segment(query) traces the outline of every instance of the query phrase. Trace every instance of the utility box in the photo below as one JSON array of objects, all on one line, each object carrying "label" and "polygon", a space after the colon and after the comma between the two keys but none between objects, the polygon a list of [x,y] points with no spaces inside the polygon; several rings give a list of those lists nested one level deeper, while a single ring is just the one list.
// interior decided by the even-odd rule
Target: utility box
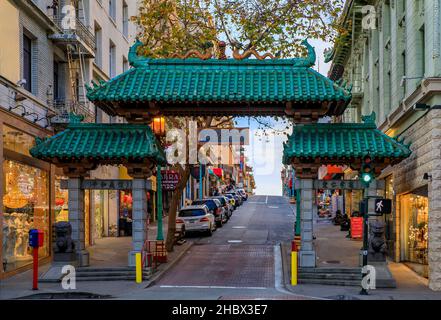
[{"label": "utility box", "polygon": [[33,248],[38,248],[44,246],[44,232],[40,230],[36,229],[31,229],[29,232],[29,246]]}]

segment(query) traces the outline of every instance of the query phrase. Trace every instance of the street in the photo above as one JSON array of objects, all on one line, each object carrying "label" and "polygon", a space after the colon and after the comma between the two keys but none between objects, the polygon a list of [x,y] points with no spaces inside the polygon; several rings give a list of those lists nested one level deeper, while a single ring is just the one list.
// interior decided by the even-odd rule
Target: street
[{"label": "street", "polygon": [[282,197],[270,196],[253,196],[233,213],[229,222],[215,232],[212,237],[200,237],[196,235],[187,236],[187,240],[195,243],[184,257],[155,284],[144,291],[122,297],[135,299],[211,299],[300,299],[282,288],[282,268],[278,242],[291,240],[294,221],[293,213],[286,199]]}]

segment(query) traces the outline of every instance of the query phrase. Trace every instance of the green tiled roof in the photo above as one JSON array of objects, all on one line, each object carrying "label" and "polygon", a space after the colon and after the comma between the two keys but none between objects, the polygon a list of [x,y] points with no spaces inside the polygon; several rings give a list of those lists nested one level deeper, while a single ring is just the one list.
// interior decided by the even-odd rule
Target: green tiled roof
[{"label": "green tiled roof", "polygon": [[284,144],[283,161],[285,164],[289,164],[293,158],[327,158],[331,159],[352,158],[359,158],[369,155],[374,159],[379,159],[390,158],[392,162],[406,158],[411,154],[408,144],[407,146],[388,136],[376,128],[376,124],[368,121],[365,123],[322,123],[298,125],[294,126],[292,135],[289,136],[288,141]]},{"label": "green tiled roof", "polygon": [[70,123],[66,130],[44,140],[38,139],[36,145],[30,150],[31,156],[47,161],[54,159],[58,159],[62,161],[71,160],[80,160],[85,158],[96,160],[118,160],[122,159],[131,160],[141,160],[149,157],[158,163],[165,164],[166,160],[165,155],[151,129],[148,125],[130,124],[120,124]]},{"label": "green tiled roof", "polygon": [[311,68],[315,61],[315,51],[306,41],[309,53],[308,58],[279,59],[268,59],[264,60],[250,59],[239,60],[231,59],[222,60],[216,59],[202,60],[193,58],[185,59],[150,59],[136,55],[136,49],[140,44],[139,42],[131,48],[129,59],[133,68],[107,82],[95,83],[93,88],[88,87],[87,97],[94,103],[119,102],[161,102],[168,103],[191,102],[259,102],[271,103],[284,102],[320,102],[324,101],[349,103],[351,99],[350,89],[341,87]]}]

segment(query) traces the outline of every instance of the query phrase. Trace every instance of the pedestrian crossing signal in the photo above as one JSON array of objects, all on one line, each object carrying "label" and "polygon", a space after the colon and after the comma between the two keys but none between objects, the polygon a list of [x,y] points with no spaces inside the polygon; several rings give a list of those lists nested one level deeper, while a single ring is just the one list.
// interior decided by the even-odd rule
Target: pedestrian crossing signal
[{"label": "pedestrian crossing signal", "polygon": [[364,186],[368,187],[370,183],[374,180],[374,176],[372,166],[372,160],[370,156],[369,155],[364,157],[363,162],[361,169],[361,181],[366,185]]}]

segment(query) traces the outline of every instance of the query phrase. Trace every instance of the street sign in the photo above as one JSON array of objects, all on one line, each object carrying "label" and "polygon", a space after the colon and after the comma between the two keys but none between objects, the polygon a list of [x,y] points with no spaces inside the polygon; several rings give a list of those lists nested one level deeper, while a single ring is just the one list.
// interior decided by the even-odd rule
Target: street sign
[{"label": "street sign", "polygon": [[163,170],[161,171],[162,179],[162,189],[166,190],[171,191],[175,190],[180,179],[179,173],[175,171],[171,170]]},{"label": "street sign", "polygon": [[375,213],[379,215],[388,214],[390,214],[392,211],[392,204],[390,199],[385,199],[381,198],[379,199],[374,199],[375,201]]}]

